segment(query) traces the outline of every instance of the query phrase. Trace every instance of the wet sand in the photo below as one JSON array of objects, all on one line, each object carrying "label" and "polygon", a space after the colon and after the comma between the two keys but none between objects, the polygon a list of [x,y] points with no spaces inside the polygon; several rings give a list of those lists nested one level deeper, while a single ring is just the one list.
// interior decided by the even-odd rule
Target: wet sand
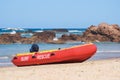
[{"label": "wet sand", "polygon": [[33,66],[19,67],[13,66],[15,67],[6,67],[0,68],[0,80],[120,80],[120,58],[118,58],[114,59],[99,60],[93,61],[88,61],[81,63],[75,63],[59,64],[55,64],[43,65]]}]

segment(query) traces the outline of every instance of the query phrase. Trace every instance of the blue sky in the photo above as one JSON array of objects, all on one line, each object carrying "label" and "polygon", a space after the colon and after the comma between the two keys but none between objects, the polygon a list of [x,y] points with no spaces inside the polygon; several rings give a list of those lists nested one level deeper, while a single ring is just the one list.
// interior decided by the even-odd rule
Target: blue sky
[{"label": "blue sky", "polygon": [[120,26],[120,0],[0,0],[0,27],[2,28],[11,27],[34,28],[34,27],[37,28],[86,28],[90,26],[91,25],[97,25],[102,22],[105,22],[111,24],[119,24]]}]

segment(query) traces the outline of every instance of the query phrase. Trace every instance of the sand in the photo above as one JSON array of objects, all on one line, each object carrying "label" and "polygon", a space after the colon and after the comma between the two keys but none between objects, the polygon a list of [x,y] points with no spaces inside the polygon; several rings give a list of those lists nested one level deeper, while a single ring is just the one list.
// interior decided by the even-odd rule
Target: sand
[{"label": "sand", "polygon": [[120,80],[120,58],[118,58],[114,59],[101,60],[95,61],[88,61],[81,63],[73,63],[61,64],[57,64],[41,65],[35,66],[19,67],[8,67],[0,68],[0,80]]}]

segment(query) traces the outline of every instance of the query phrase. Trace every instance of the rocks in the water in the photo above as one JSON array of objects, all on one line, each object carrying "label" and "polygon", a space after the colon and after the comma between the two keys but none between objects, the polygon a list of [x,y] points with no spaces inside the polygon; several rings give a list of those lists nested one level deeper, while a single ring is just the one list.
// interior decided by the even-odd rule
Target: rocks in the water
[{"label": "rocks in the water", "polygon": [[114,24],[110,25],[106,23],[102,23],[97,26],[92,25],[82,34],[84,35],[77,35],[73,34],[67,35],[66,34],[62,35],[63,36],[59,39],[65,41],[71,41],[69,40],[76,41],[91,42],[108,42],[106,41],[113,42],[120,42],[120,27],[116,24]]},{"label": "rocks in the water", "polygon": [[39,42],[39,41],[42,42],[48,42],[49,40],[53,40],[54,36],[55,38],[55,33],[50,31],[45,31],[40,33],[36,33],[32,36],[32,40],[33,39]]},{"label": "rocks in the water", "polygon": [[24,39],[23,38],[22,43],[37,43],[44,42],[48,42],[52,40],[53,40],[54,36],[55,38],[55,33],[53,32],[47,31],[43,31],[45,32],[35,33],[34,34],[31,38]]},{"label": "rocks in the water", "polygon": [[58,41],[50,40],[52,41],[48,41],[47,43],[54,44],[63,44],[67,41],[60,40],[56,40]]},{"label": "rocks in the water", "polygon": [[92,25],[81,35],[72,34],[66,35],[68,34],[63,34],[59,39],[55,40],[54,41],[55,35],[55,33],[58,32],[69,32],[65,29],[53,29],[53,31],[46,31],[38,33],[33,33],[32,37],[29,38],[21,37],[21,33],[11,34],[1,34],[0,37],[0,44],[4,44],[17,43],[27,43],[25,44],[30,43],[28,44],[37,43],[43,42],[50,43],[61,44],[66,42],[67,41],[76,41],[91,42],[108,42],[106,41],[113,42],[120,42],[120,27],[116,24],[114,24],[110,25],[106,23],[102,23],[97,26]]},{"label": "rocks in the water", "polygon": [[77,41],[81,40],[81,36],[79,35],[71,34],[69,35],[65,34],[61,36],[62,37],[58,39],[60,40],[65,41]]},{"label": "rocks in the water", "polygon": [[49,42],[51,39],[52,41],[55,36],[55,33],[54,32],[46,31],[44,32],[38,33],[34,33],[34,35],[30,38],[21,37],[21,35],[19,34],[4,34],[0,35],[0,44],[4,44],[17,43],[24,43],[28,44],[29,42],[29,44],[34,43],[47,42]]},{"label": "rocks in the water", "polygon": [[1,34],[0,37],[0,44],[7,44],[19,42],[21,39],[22,38],[19,33],[15,34]]},{"label": "rocks in the water", "polygon": [[97,26],[93,26],[93,25],[88,28],[83,34],[82,37],[82,41],[86,41],[84,42],[89,41],[97,41],[104,42],[102,41],[116,42],[120,42],[120,27],[117,25],[116,24],[110,25],[106,23],[102,23]]}]

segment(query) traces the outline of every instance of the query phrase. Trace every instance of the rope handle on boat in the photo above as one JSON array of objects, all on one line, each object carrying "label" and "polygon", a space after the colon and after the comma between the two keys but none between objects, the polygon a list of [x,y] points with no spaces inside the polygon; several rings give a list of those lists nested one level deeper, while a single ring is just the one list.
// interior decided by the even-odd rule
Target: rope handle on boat
[{"label": "rope handle on boat", "polygon": [[50,55],[50,56],[54,56],[56,54],[52,52]]},{"label": "rope handle on boat", "polygon": [[32,58],[36,58],[36,54],[39,54],[37,52],[33,54],[32,57]]}]

